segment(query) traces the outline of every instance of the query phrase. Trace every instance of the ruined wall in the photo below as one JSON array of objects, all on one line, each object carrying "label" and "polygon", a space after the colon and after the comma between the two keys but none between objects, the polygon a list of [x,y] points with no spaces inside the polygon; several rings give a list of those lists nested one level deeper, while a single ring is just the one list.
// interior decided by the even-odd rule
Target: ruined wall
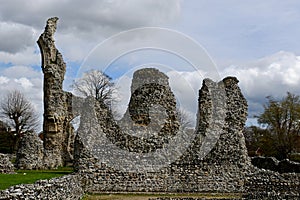
[{"label": "ruined wall", "polygon": [[[115,151],[113,144],[108,139],[103,144],[103,139],[114,134],[129,134],[123,131],[113,119],[109,110],[103,103],[95,101],[91,98],[87,98],[83,106],[86,112],[82,112],[82,119],[75,142],[75,169],[80,175],[83,188],[85,192],[169,192],[212,192],[241,193],[244,199],[279,199],[283,198],[296,199],[300,198],[300,174],[290,173],[281,174],[256,168],[252,164],[248,156],[242,131],[247,117],[247,103],[238,86],[238,80],[234,77],[228,77],[217,83],[205,78],[199,93],[198,122],[195,135],[193,141],[182,155],[177,159],[162,167],[157,170],[151,171],[151,162],[143,167],[147,170],[138,170],[130,165],[141,165],[137,160],[125,165],[127,157],[113,153],[109,154],[116,164],[98,155],[97,150],[102,154]],[[140,101],[138,97],[140,93],[147,99],[147,88],[139,85],[131,97],[130,103],[137,101],[138,107],[148,100]],[[123,148],[130,153],[129,148],[132,144],[133,152],[137,144],[127,139],[122,143],[128,145]],[[158,73],[147,69],[143,69],[137,73],[149,75]],[[174,103],[171,101],[157,101],[163,104]],[[142,155],[146,152],[136,151]],[[135,111],[141,114],[145,111]],[[139,154],[135,154],[138,161]],[[97,135],[104,136],[99,139]],[[134,85],[137,80],[132,80]],[[164,82],[162,77],[160,84]],[[169,108],[166,104],[163,108]],[[159,151],[160,147],[154,150]],[[173,123],[177,123],[175,118]]]},{"label": "ruined wall", "polygon": [[15,164],[17,169],[43,169],[44,167],[44,160],[43,162],[44,156],[44,149],[42,140],[40,139],[36,133],[32,132],[28,132],[22,136],[19,143],[19,147],[16,156],[16,164]]},{"label": "ruined wall", "polygon": [[[98,157],[93,156],[94,152],[90,151],[90,147],[94,147],[101,151],[100,146],[90,146],[86,148],[86,140],[98,145],[102,142],[95,136],[101,134],[110,136],[116,133],[121,134],[129,134],[121,131],[117,123],[113,119],[108,109],[102,104],[91,99],[87,100],[84,106],[88,112],[81,118],[87,119],[94,111],[97,119],[94,123],[99,125],[87,124],[89,120],[81,122],[75,144],[76,171],[81,174],[82,180],[85,184],[85,190],[89,192],[111,191],[154,192],[243,192],[246,178],[245,177],[250,170],[251,163],[248,157],[242,132],[247,114],[247,104],[237,84],[237,78],[229,77],[218,83],[216,83],[208,79],[204,80],[203,85],[200,91],[199,102],[199,115],[196,135],[193,141],[187,150],[181,157],[156,171],[129,171],[117,169],[114,166]],[[137,108],[145,108],[139,99],[140,95],[144,97],[143,102],[147,102],[148,95],[152,100],[149,102],[156,102],[152,99],[155,92],[149,93],[146,87],[137,85],[138,89],[133,92],[130,102],[136,102]],[[174,101],[169,100],[165,101],[159,101],[164,108],[169,108],[171,113],[173,113]],[[210,142],[215,142],[211,151],[205,156],[201,154],[200,148],[209,148]],[[148,69],[144,69],[137,72],[140,74],[151,74]],[[170,125],[176,127],[176,116]],[[131,146],[131,140],[125,140],[124,144]],[[159,95],[154,98],[165,99],[168,97]],[[150,86],[159,90],[160,84]],[[166,139],[165,146],[173,136],[172,135]],[[134,76],[132,89],[137,86],[134,86],[136,81]],[[109,148],[104,148],[103,154],[110,150]],[[224,116],[223,122],[219,116],[219,118],[213,115]],[[139,141],[138,139],[137,142],[132,144],[132,150]],[[121,158],[116,155],[112,155],[116,160]],[[141,113],[149,111],[147,110],[135,111]],[[214,135],[215,131],[220,131],[219,133]],[[220,91],[223,91],[223,95],[219,94]],[[124,159],[119,162],[126,162]],[[160,79],[162,84],[164,79]],[[108,143],[104,145],[112,145]],[[151,136],[150,141],[146,141],[151,143]]]},{"label": "ruined wall", "polygon": [[68,140],[73,138],[73,131],[70,122],[72,119],[71,105],[72,99],[72,94],[63,91],[63,82],[66,69],[66,65],[63,60],[62,56],[55,46],[54,35],[58,18],[56,17],[48,19],[44,33],[42,33],[37,42],[40,48],[42,57],[42,68],[44,75],[44,118],[43,129],[44,139],[45,157],[44,162],[45,166],[51,168],[63,165],[66,161],[70,161],[72,158],[70,151],[73,151],[66,145],[74,143]]},{"label": "ruined wall", "polygon": [[256,157],[252,157],[251,160],[252,164],[257,167],[263,169],[267,169],[273,171],[275,171],[281,173],[292,173],[290,172],[300,173],[300,163],[298,162],[291,161],[287,159],[279,161],[274,157],[267,157],[260,156]]},{"label": "ruined wall", "polygon": [[11,174],[15,173],[14,171],[14,167],[10,160],[9,161],[9,156],[5,154],[0,153],[0,174]]},{"label": "ruined wall", "polygon": [[52,179],[48,180],[40,180],[32,184],[24,184],[13,186],[5,190],[0,191],[0,200],[15,199],[43,199],[54,200],[58,199],[71,200],[80,199],[83,197],[84,193],[81,186],[78,175],[65,175],[67,176]]},{"label": "ruined wall", "polygon": [[284,173],[280,174],[280,173],[267,170],[255,169],[251,173],[247,174],[245,189],[244,194],[244,198],[249,199],[291,199],[296,200],[300,199],[300,173]]},{"label": "ruined wall", "polygon": [[176,100],[168,82],[168,77],[157,69],[149,68],[139,70],[134,73],[131,88],[131,97],[128,108],[123,117],[120,121],[117,121],[117,126],[121,128],[121,131],[108,133],[106,135],[112,142],[114,144],[131,152],[149,153],[154,151],[163,147],[166,141],[176,134],[179,128],[179,123],[177,119],[176,106]]}]

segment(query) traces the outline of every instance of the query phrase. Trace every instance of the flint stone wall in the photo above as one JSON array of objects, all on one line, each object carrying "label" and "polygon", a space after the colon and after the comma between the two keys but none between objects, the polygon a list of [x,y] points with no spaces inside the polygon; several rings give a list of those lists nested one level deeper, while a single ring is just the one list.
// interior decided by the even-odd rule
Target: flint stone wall
[{"label": "flint stone wall", "polygon": [[[238,80],[232,77],[228,77],[218,84],[208,79],[203,80],[203,85],[200,91],[199,104],[199,114],[196,137],[185,153],[178,159],[166,166],[154,172],[131,172],[116,169],[108,164],[100,161],[92,155],[91,151],[85,147],[83,140],[95,141],[95,138],[81,138],[89,133],[86,124],[81,123],[77,137],[75,141],[75,168],[82,178],[86,192],[116,191],[133,192],[242,192],[244,189],[246,173],[249,173],[251,164],[248,157],[242,132],[247,114],[247,104],[237,84]],[[109,111],[104,105],[98,102],[86,102],[85,108],[90,105],[91,109],[88,113],[97,112],[97,121],[100,125],[100,129],[99,134],[114,134],[118,128]],[[199,149],[207,146],[201,147],[204,140],[206,143],[213,142],[214,138],[210,137],[208,129],[219,130],[219,139],[214,147],[207,156],[200,157],[198,153]],[[221,109],[216,111],[219,114],[224,116],[225,121],[215,121],[212,127],[212,109]],[[214,105],[213,100],[215,97],[221,105]],[[224,96],[216,95],[219,90],[224,91]],[[162,101],[167,104],[173,101]],[[166,108],[169,105],[161,105]],[[136,98],[129,101],[134,102]],[[82,116],[83,119],[89,116]],[[139,92],[143,93],[143,89]],[[128,140],[124,142],[128,144]]]},{"label": "flint stone wall", "polygon": [[256,169],[247,175],[247,179],[244,194],[245,192],[244,198],[249,199],[287,199],[291,199],[296,200],[300,199],[300,173],[284,173],[280,174],[280,173],[267,170]]},{"label": "flint stone wall", "polygon": [[273,157],[268,157],[258,156],[260,157],[255,157],[251,158],[251,161],[253,165],[259,168],[263,169],[267,169],[273,171],[275,171],[281,173],[300,173],[300,163],[291,161],[287,159],[280,161]]},{"label": "flint stone wall", "polygon": [[[90,149],[87,149],[83,141],[90,137],[81,138],[82,135],[93,133],[85,130],[91,130],[89,126],[85,123],[81,123],[77,137],[75,141],[75,166],[76,170],[81,176],[85,192],[151,192],[225,192],[230,193],[235,192],[243,194],[243,199],[279,199],[284,198],[295,199],[299,199],[299,174],[292,173],[284,174],[279,174],[275,172],[267,171],[256,168],[252,165],[246,149],[245,142],[242,132],[247,114],[247,103],[238,86],[238,80],[233,77],[228,77],[217,83],[205,78],[199,93],[198,123],[196,131],[196,135],[193,142],[184,154],[178,159],[157,171],[151,172],[139,172],[120,170],[94,156]],[[89,108],[87,113],[98,113],[95,116],[97,122],[101,128],[97,130],[99,134],[115,133],[117,125],[108,109],[103,103],[93,101],[89,98],[85,103],[84,108]],[[200,149],[209,148],[211,143],[214,147],[207,155],[202,155]],[[212,115],[212,108],[221,118]],[[96,138],[91,137],[89,140],[97,143]],[[220,131],[218,135],[211,134],[218,130]],[[131,101],[135,102],[134,95]],[[217,136],[217,142],[214,144],[216,138]]]},{"label": "flint stone wall", "polygon": [[[146,153],[152,152],[162,148],[169,139],[176,134],[179,129],[179,124],[176,111],[176,99],[169,85],[167,76],[163,73],[156,69],[150,68],[146,68],[141,70],[137,70],[133,75],[133,79],[131,87],[131,98],[126,112],[121,120],[116,122],[116,126],[122,129],[117,132],[106,133],[106,136],[116,145],[131,152]],[[147,131],[145,132],[145,127],[147,127]],[[114,123],[112,118],[111,117],[112,123]],[[165,112],[162,115],[161,112]]]},{"label": "flint stone wall", "polygon": [[42,140],[40,139],[36,133],[32,132],[27,132],[21,137],[18,150],[16,156],[16,168],[19,169],[43,169],[44,167],[44,161],[43,163],[44,155],[44,149]]},{"label": "flint stone wall", "polygon": [[8,155],[0,153],[0,174],[11,174],[15,173],[14,171],[14,167],[10,160]]},{"label": "flint stone wall", "polygon": [[62,177],[48,180],[40,180],[33,184],[24,184],[13,186],[5,190],[0,191],[0,199],[6,200],[9,199],[13,200],[18,199],[46,199],[51,200],[62,199],[71,200],[78,199],[78,200],[82,198],[84,194],[82,189],[78,175],[67,175]]}]

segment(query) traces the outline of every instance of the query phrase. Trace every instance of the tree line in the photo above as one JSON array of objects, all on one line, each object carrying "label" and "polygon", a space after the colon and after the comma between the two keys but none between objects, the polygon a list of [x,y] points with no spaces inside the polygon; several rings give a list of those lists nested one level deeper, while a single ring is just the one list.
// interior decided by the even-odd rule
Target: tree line
[{"label": "tree line", "polygon": [[291,153],[300,152],[300,96],[287,92],[286,96],[279,100],[274,99],[271,95],[267,97],[267,102],[264,106],[264,110],[261,114],[256,116],[259,126],[246,127],[244,133],[248,150],[250,155],[258,155],[271,156],[275,157],[280,160],[288,158]]}]

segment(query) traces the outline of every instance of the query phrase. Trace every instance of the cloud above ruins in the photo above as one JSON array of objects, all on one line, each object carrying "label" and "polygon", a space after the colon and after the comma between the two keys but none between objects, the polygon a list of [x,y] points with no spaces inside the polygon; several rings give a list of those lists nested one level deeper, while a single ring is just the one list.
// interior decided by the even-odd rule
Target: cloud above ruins
[{"label": "cloud above ruins", "polygon": [[[21,51],[25,50],[27,47],[31,46],[35,39],[34,38],[34,34],[33,29],[27,26],[19,24],[3,22],[1,22],[0,25],[1,32],[0,33],[0,38],[1,38],[0,42],[1,50],[5,52],[12,53],[12,54]],[[14,40],[10,39],[14,38]]]},{"label": "cloud above ruins", "polygon": [[[47,17],[59,16],[58,28],[55,37],[57,47],[61,52],[68,66],[65,87],[69,86],[72,81],[77,75],[77,71],[84,60],[94,48],[110,36],[129,29],[152,26],[172,29],[181,32],[194,40],[205,48],[215,62],[221,78],[228,75],[237,76],[244,94],[249,102],[249,111],[250,117],[262,110],[262,105],[265,101],[265,96],[272,95],[277,98],[281,98],[288,91],[300,94],[299,86],[300,82],[300,66],[299,62],[300,46],[298,38],[300,34],[300,15],[298,11],[300,7],[300,2],[295,0],[278,2],[274,0],[268,1],[248,1],[238,2],[233,0],[204,2],[195,0],[188,1],[178,0],[169,0],[165,1],[155,0],[108,0],[83,2],[78,0],[72,1],[36,1],[30,0],[25,2],[16,0],[2,2],[0,8],[0,87],[1,93],[15,87],[23,89],[39,108],[42,103],[42,76],[40,66],[40,52],[35,42],[44,29]],[[181,62],[166,54],[148,54],[148,59],[143,59],[147,64],[153,62],[168,65],[175,69],[169,71],[170,80],[176,80],[176,74],[180,73],[182,79],[190,81],[191,88],[200,87],[202,81],[190,69],[186,70],[186,63]],[[132,53],[124,63],[119,62],[119,66],[124,65],[124,69],[131,64],[139,64],[135,60],[147,54],[143,53]],[[174,81],[172,83],[180,92],[188,89],[185,84]],[[194,97],[185,94],[182,101],[189,105]],[[119,45],[113,45],[109,48],[113,53]],[[113,75],[117,79],[121,73],[116,71]],[[124,39],[122,42],[135,42]],[[174,41],[174,45],[183,46]]]}]

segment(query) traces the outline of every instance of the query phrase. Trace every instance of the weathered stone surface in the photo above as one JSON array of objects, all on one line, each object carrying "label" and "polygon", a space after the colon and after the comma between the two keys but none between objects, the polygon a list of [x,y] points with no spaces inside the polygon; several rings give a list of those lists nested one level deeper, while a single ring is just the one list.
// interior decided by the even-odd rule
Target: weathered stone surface
[{"label": "weathered stone surface", "polygon": [[[247,155],[244,138],[242,132],[247,114],[247,104],[237,84],[238,82],[236,78],[228,77],[218,84],[208,79],[204,80],[199,99],[199,122],[196,135],[194,140],[187,152],[183,154],[180,159],[154,172],[129,172],[116,169],[104,162],[97,162],[97,158],[93,156],[89,149],[85,148],[84,142],[80,136],[93,135],[93,131],[98,131],[94,126],[88,125],[82,121],[79,130],[78,136],[76,142],[76,156],[77,169],[86,185],[85,190],[89,192],[112,191],[153,192],[153,191],[176,192],[243,192],[246,178],[246,174],[250,171],[251,162]],[[114,122],[108,109],[99,102],[87,102],[84,107],[88,110],[87,115],[82,118],[86,119],[91,113],[96,112],[97,123],[100,127],[98,134],[104,134],[108,135],[122,132],[115,121]],[[156,103],[155,99],[151,99],[154,92],[150,93],[146,87],[139,85],[131,88],[137,88],[138,94],[142,94],[143,101],[139,101],[131,106],[133,111],[135,106],[145,108],[137,111],[137,115],[143,114],[146,118],[142,118],[142,124],[147,125],[148,108],[141,103],[147,101],[147,97],[150,97],[151,101]],[[207,150],[211,150],[205,157],[201,157],[200,148]],[[97,143],[96,137],[87,137],[85,140]],[[160,85],[149,83],[145,84],[159,90]],[[143,74],[147,74],[147,69],[137,72]],[[224,117],[223,120],[214,115],[217,114]],[[213,148],[209,149],[209,145],[214,145]],[[137,85],[134,79],[132,85]],[[217,134],[213,131],[221,131]],[[172,101],[167,101],[173,105]],[[218,94],[222,91],[223,95]],[[125,143],[129,144],[127,139]],[[136,92],[132,92],[133,96]],[[216,142],[212,144],[209,142]]]},{"label": "weathered stone surface", "polygon": [[[110,138],[114,144],[131,152],[149,153],[163,147],[166,142],[172,137],[177,134],[180,125],[177,119],[176,106],[176,99],[169,85],[168,77],[157,69],[149,68],[144,68],[146,69],[137,70],[133,75],[131,90],[131,96],[127,111],[122,119],[116,123],[122,130],[117,135],[115,131],[113,134],[105,134]],[[147,127],[147,132],[145,129],[141,130],[141,127]]]},{"label": "weathered stone surface", "polygon": [[13,186],[7,189],[0,192],[0,199],[39,199],[46,199],[50,200],[63,199],[70,200],[77,199],[81,199],[84,194],[81,185],[78,175],[67,175],[65,176],[48,180],[40,180],[33,184],[24,184]]},{"label": "weathered stone surface", "polygon": [[278,171],[281,173],[300,173],[300,163],[291,161],[287,159],[283,160],[278,163]]},{"label": "weathered stone surface", "polygon": [[300,173],[300,163],[291,161],[287,159],[280,161],[273,157],[266,157],[261,156],[257,157],[253,157],[251,160],[252,164],[257,167],[261,169],[265,169],[278,172],[281,173]]},{"label": "weathered stone surface", "polygon": [[44,149],[42,140],[38,137],[36,133],[32,132],[26,132],[21,138],[16,156],[16,168],[21,169],[43,169],[44,167],[43,161],[44,157]]},{"label": "weathered stone surface", "polygon": [[280,173],[267,170],[262,170],[257,168],[251,171],[247,176],[244,194],[244,198],[249,199],[300,199],[300,174],[294,173],[286,173],[280,174]]},{"label": "weathered stone surface", "polygon": [[73,150],[72,145],[74,141],[74,137],[73,128],[70,122],[73,118],[72,109],[72,94],[63,91],[63,83],[66,70],[66,65],[61,54],[57,49],[55,45],[54,35],[58,18],[56,17],[48,19],[44,33],[42,33],[37,42],[40,48],[42,57],[42,68],[44,75],[44,120],[43,129],[45,153],[44,165],[49,168],[53,168],[64,165],[66,162],[70,162],[72,159]]},{"label": "weathered stone surface", "polygon": [[[238,80],[233,77],[228,77],[219,83],[215,83],[208,79],[204,80],[203,85],[199,93],[199,113],[197,130],[197,134],[194,141],[186,153],[178,160],[163,168],[155,172],[128,172],[116,169],[106,163],[99,163],[98,161],[85,146],[79,136],[76,141],[76,156],[77,170],[85,184],[83,189],[87,192],[119,191],[134,192],[237,192],[244,193],[244,199],[252,199],[275,198],[287,197],[296,200],[299,196],[299,174],[287,174],[281,175],[274,172],[260,170],[252,166],[246,150],[244,138],[242,132],[247,114],[247,103],[240,90],[237,84]],[[104,126],[109,122],[112,126],[111,116],[105,106],[91,101],[86,101],[85,108],[93,109],[95,105],[98,122]],[[214,146],[204,158],[199,150],[201,148],[209,148],[209,142],[214,142],[214,137],[209,137],[210,134],[218,137]],[[213,108],[221,116],[225,116],[223,120],[213,115]],[[83,123],[81,131],[90,128]],[[222,91],[225,96],[215,94]],[[261,185],[263,189],[255,189]],[[213,132],[219,130],[219,135]],[[88,113],[93,112],[88,109]]]},{"label": "weathered stone surface", "polygon": [[0,174],[10,174],[14,173],[14,167],[12,163],[10,162],[9,157],[8,155],[0,153]]},{"label": "weathered stone surface", "polygon": [[259,168],[263,169],[267,169],[273,171],[278,171],[278,167],[279,161],[274,157],[269,157],[257,156],[259,157],[255,157],[251,158],[251,161],[253,165]]}]

